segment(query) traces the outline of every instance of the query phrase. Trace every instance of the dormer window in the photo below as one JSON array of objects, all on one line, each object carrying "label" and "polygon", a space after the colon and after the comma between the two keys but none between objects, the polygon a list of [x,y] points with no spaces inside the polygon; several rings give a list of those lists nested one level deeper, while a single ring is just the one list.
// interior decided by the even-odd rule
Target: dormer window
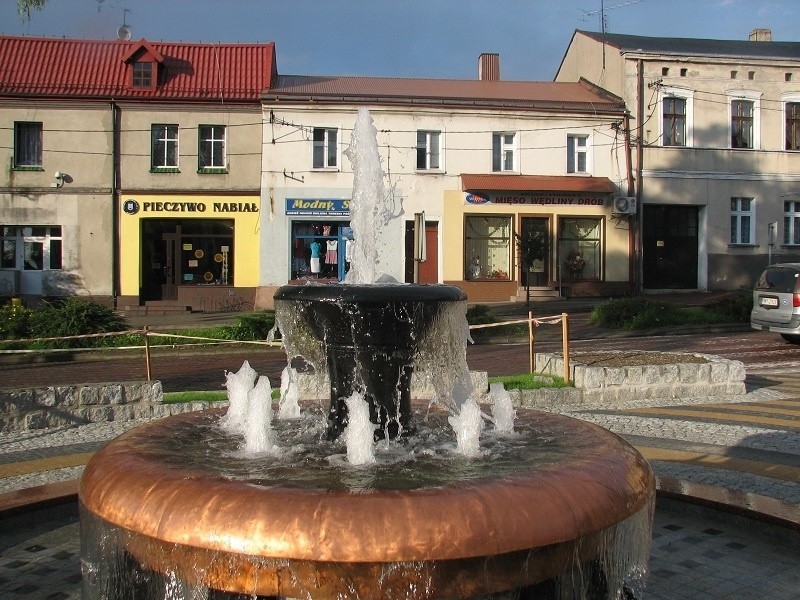
[{"label": "dormer window", "polygon": [[154,77],[153,75],[155,63],[151,62],[137,61],[133,63],[133,76],[132,85],[136,88],[152,88],[154,84]]}]

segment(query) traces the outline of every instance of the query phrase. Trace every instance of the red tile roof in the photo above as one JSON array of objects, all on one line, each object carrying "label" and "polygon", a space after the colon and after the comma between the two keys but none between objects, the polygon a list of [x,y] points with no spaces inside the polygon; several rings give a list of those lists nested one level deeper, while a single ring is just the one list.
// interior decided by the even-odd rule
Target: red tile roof
[{"label": "red tile roof", "polygon": [[605,177],[565,176],[535,176],[490,174],[492,175],[470,174],[461,174],[462,191],[484,191],[488,190],[501,191],[530,191],[535,190],[546,191],[612,193],[616,192],[616,187],[611,180]]},{"label": "red tile roof", "polygon": [[413,104],[465,105],[481,107],[536,108],[545,109],[602,111],[621,111],[624,106],[622,99],[586,81],[574,82],[536,82],[362,77],[278,75],[270,88],[262,95],[265,101],[369,102],[384,104]]},{"label": "red tile roof", "polygon": [[[275,43],[253,44],[200,44],[136,41],[97,41],[66,39],[0,36],[0,97],[102,98],[201,101],[221,99],[228,102],[259,102],[262,91],[270,86],[276,71]],[[131,57],[139,47],[155,50],[164,59],[160,66],[159,85],[154,89],[136,89],[129,85],[129,65],[123,61]]]}]

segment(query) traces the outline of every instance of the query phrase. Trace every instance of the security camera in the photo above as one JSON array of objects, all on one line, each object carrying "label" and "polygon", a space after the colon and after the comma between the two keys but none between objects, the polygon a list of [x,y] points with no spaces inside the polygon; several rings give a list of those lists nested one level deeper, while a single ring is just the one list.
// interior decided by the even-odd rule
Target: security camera
[{"label": "security camera", "polygon": [[59,171],[56,171],[54,177],[56,178],[54,179],[59,179],[59,180],[63,178],[63,174]]}]

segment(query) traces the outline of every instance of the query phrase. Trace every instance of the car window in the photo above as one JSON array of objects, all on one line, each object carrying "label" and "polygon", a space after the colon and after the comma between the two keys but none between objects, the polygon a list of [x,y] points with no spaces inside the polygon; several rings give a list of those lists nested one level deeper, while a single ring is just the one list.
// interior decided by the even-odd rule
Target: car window
[{"label": "car window", "polygon": [[794,293],[800,272],[793,269],[785,268],[771,268],[765,270],[759,278],[756,284],[756,289],[762,291],[770,291],[778,293]]}]

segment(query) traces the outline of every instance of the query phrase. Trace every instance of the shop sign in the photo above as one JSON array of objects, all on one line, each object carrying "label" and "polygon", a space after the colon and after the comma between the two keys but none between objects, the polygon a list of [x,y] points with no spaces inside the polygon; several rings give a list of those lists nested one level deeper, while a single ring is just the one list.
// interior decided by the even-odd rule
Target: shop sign
[{"label": "shop sign", "polygon": [[140,203],[132,199],[123,201],[123,212],[132,215],[137,214],[141,208],[141,212],[159,212],[223,214],[236,213],[259,213],[257,204],[250,202],[164,202],[158,201],[154,202],[148,201]]},{"label": "shop sign", "polygon": [[469,205],[494,204],[509,205],[544,205],[567,206],[591,206],[604,207],[607,202],[607,196],[591,196],[572,194],[567,194],[528,192],[516,192],[505,194],[487,194],[465,193],[465,203]]},{"label": "shop sign", "polygon": [[318,199],[296,198],[286,198],[286,215],[317,216],[329,216],[350,217],[349,205],[350,199]]}]

